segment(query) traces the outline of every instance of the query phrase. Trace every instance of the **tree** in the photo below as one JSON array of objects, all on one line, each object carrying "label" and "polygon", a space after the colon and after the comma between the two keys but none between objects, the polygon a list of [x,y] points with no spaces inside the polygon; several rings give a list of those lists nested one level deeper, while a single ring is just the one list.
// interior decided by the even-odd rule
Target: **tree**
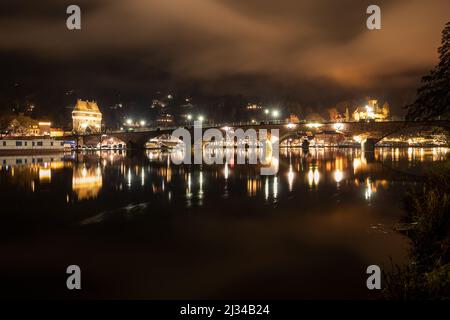
[{"label": "tree", "polygon": [[38,121],[26,116],[20,115],[17,116],[13,115],[6,115],[0,117],[0,138],[9,134],[21,136],[22,135],[27,135],[32,127],[38,127]]},{"label": "tree", "polygon": [[442,46],[438,49],[439,57],[439,62],[430,73],[422,78],[422,86],[418,89],[416,101],[410,105],[404,107],[408,110],[407,119],[412,120],[423,120],[434,119],[442,117],[448,117],[450,114],[450,44],[450,20],[446,25],[442,33]]},{"label": "tree", "polygon": [[11,121],[11,118],[7,116],[0,116],[0,138],[2,138],[7,135]]}]

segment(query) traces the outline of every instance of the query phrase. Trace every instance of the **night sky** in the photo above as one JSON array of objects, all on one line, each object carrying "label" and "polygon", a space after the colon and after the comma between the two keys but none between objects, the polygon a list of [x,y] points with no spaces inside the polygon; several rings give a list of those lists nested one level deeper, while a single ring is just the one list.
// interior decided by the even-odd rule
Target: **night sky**
[{"label": "night sky", "polygon": [[[389,101],[394,111],[400,112],[402,106],[412,101],[420,78],[436,64],[442,28],[449,19],[450,0],[416,1],[395,0],[371,2],[358,0],[279,0],[86,0],[68,1],[42,0],[38,1],[0,0],[0,111],[9,110],[14,102],[25,98],[36,104],[42,114],[53,115],[64,109],[66,104],[77,98],[97,100],[102,108],[119,102],[144,108],[149,106],[157,91],[195,97],[202,101],[211,101],[209,108],[213,109],[219,97],[236,95],[270,104],[299,104],[320,112],[342,101],[363,99],[368,95]],[[69,4],[78,4],[82,11],[82,31],[69,31],[66,27],[66,9]],[[382,14],[382,30],[370,31],[366,28],[366,7],[371,4],[380,5]]]}]

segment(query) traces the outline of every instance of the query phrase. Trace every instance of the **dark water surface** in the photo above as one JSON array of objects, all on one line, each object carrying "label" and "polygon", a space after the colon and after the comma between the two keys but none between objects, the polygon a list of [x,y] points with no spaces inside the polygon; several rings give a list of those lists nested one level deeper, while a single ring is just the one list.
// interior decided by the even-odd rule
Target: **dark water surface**
[{"label": "dark water surface", "polygon": [[[142,298],[165,299],[250,298],[374,298],[377,294],[366,290],[366,267],[375,263],[386,269],[390,268],[390,257],[397,263],[404,263],[408,252],[408,240],[392,229],[403,214],[403,198],[409,189],[420,186],[423,170],[444,159],[447,148],[384,148],[366,156],[356,149],[315,149],[306,154],[298,149],[282,150],[278,174],[274,176],[260,176],[258,167],[238,164],[178,166],[171,164],[168,153],[152,151],[144,153],[106,152],[33,156],[0,156],[0,277],[3,297],[59,298]],[[72,264],[80,265],[82,272],[82,290],[77,292],[66,290],[66,267]]]}]

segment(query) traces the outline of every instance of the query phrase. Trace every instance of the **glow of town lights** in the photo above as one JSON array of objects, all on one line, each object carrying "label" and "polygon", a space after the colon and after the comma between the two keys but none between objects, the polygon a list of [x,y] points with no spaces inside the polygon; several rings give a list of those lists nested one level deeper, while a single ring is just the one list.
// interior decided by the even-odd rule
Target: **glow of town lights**
[{"label": "glow of town lights", "polygon": [[369,177],[366,181],[366,182],[365,199],[369,201],[372,196],[372,189],[370,180]]},{"label": "glow of town lights", "polygon": [[360,136],[353,136],[353,140],[357,142],[362,142],[362,137]]},{"label": "glow of town lights", "polygon": [[412,156],[413,152],[413,150],[410,146],[407,150],[408,156]]},{"label": "glow of town lights", "polygon": [[308,172],[307,178],[308,176],[308,182],[309,186],[318,185],[320,180],[320,174],[317,168],[314,169],[314,172],[312,168],[310,168]]},{"label": "glow of town lights", "polygon": [[297,125],[293,123],[290,123],[285,126],[289,129],[293,129],[296,128]]},{"label": "glow of town lights", "polygon": [[318,128],[324,125],[320,123],[309,123],[305,125],[309,128]]},{"label": "glow of town lights", "polygon": [[373,108],[367,105],[366,104],[366,108],[368,117],[372,118],[376,117],[375,116]]},{"label": "glow of town lights", "polygon": [[227,179],[228,179],[229,176],[229,172],[228,163],[225,163],[224,172],[224,178]]},{"label": "glow of town lights", "polygon": [[343,179],[343,172],[341,170],[337,169],[334,173],[334,180],[337,182],[335,183],[340,183]]},{"label": "glow of town lights", "polygon": [[294,177],[295,179],[295,174],[293,170],[292,165],[290,165],[289,168],[288,175],[288,179],[289,191],[292,191],[293,187]]},{"label": "glow of town lights", "polygon": [[320,178],[320,174],[317,168],[316,168],[314,172],[314,182],[317,186],[318,185]]},{"label": "glow of town lights", "polygon": [[272,143],[277,143],[275,142],[279,141],[279,137],[278,137],[274,135],[272,135],[270,139],[271,144]]}]

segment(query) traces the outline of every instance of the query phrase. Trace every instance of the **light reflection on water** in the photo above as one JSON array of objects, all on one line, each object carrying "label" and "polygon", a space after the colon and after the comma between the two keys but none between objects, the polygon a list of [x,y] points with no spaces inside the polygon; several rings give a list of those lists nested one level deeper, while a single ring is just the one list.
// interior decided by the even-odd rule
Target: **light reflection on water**
[{"label": "light reflection on water", "polygon": [[[104,151],[94,153],[39,156],[20,156],[0,157],[1,184],[18,185],[32,192],[39,192],[41,186],[52,183],[53,179],[64,171],[71,170],[71,188],[66,190],[73,203],[81,201],[96,199],[107,185],[109,192],[131,192],[137,188],[148,190],[153,194],[170,194],[169,201],[183,197],[187,206],[202,205],[209,192],[208,188],[222,186],[223,197],[232,196],[233,190],[227,182],[232,180],[232,185],[241,184],[245,187],[247,196],[261,198],[269,202],[276,202],[279,196],[305,189],[319,193],[322,187],[333,186],[337,189],[351,185],[361,189],[361,193],[366,200],[373,198],[379,188],[387,189],[391,183],[400,183],[411,182],[410,173],[423,172],[424,164],[444,160],[447,154],[447,148],[438,147],[434,148],[378,148],[374,154],[366,154],[357,149],[312,149],[306,153],[300,149],[281,149],[280,154],[279,172],[274,176],[260,176],[258,166],[236,164],[234,150],[229,148],[226,152],[232,153],[229,161],[221,165],[173,165],[170,159],[173,154],[152,150],[139,158],[127,157],[125,152]],[[183,188],[172,187],[173,177],[176,185]],[[175,155],[181,159],[183,155]]]},{"label": "light reflection on water", "polygon": [[[402,201],[409,188],[420,185],[420,176],[431,163],[444,160],[448,152],[446,148],[380,148],[373,154],[364,154],[358,149],[311,149],[307,154],[300,149],[281,149],[277,176],[261,176],[259,166],[239,165],[232,156],[227,163],[215,165],[172,165],[167,152],[149,151],[144,154],[127,154],[123,152],[107,152],[38,156],[0,157],[1,237],[7,240],[1,249],[8,250],[0,264],[9,270],[8,276],[17,282],[41,278],[47,281],[54,264],[63,266],[76,262],[86,267],[97,289],[95,297],[125,298],[236,298],[236,291],[244,298],[358,298],[370,295],[365,288],[364,270],[369,264],[388,265],[391,256],[395,263],[404,261],[409,243],[392,229],[403,214]],[[123,279],[113,282],[105,280],[104,269]],[[55,296],[61,297],[59,275],[53,279]],[[15,266],[24,261],[29,267],[25,274]],[[24,260],[24,251],[30,259]]]}]

